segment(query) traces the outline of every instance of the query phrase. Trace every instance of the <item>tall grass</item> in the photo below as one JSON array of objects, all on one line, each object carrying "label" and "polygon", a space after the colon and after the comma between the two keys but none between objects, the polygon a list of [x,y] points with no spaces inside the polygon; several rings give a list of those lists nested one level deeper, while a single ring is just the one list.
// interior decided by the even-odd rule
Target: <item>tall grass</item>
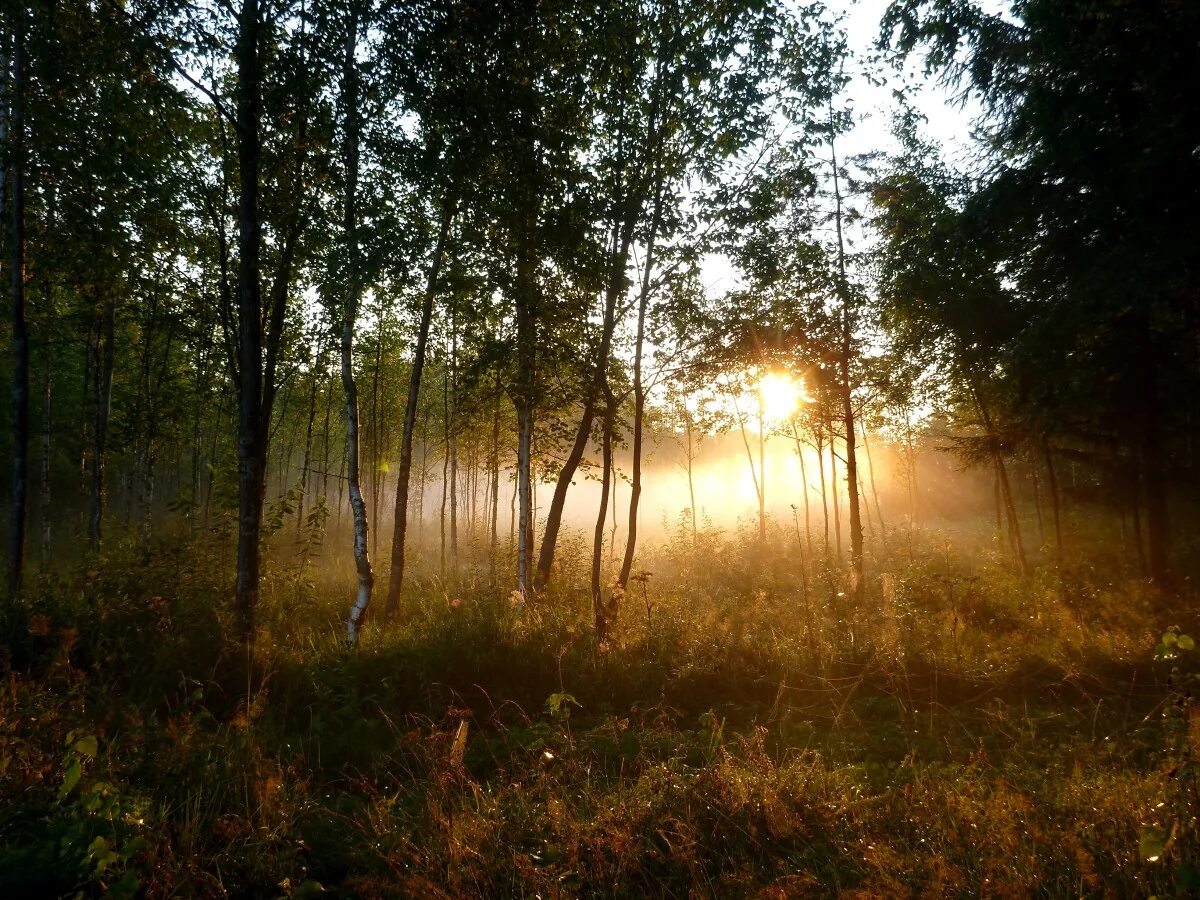
[{"label": "tall grass", "polygon": [[1194,794],[1180,766],[1190,764],[1189,659],[1154,659],[1156,641],[1171,615],[1136,582],[1083,565],[1023,579],[985,551],[962,557],[937,536],[896,537],[873,562],[866,604],[852,610],[841,574],[811,565],[801,580],[797,542],[780,528],[766,547],[747,533],[681,532],[645,557],[610,644],[597,648],[590,631],[582,566],[568,548],[552,592],[521,607],[480,556],[451,578],[419,563],[395,628],[372,622],[355,652],[341,642],[350,579],[331,561],[280,554],[265,579],[262,632],[252,660],[231,636],[218,544],[173,536],[130,542],[74,572],[45,577],[27,602],[3,614],[5,688],[0,694],[0,886],[11,896],[346,896],[1050,896],[1163,894],[1192,888]]}]

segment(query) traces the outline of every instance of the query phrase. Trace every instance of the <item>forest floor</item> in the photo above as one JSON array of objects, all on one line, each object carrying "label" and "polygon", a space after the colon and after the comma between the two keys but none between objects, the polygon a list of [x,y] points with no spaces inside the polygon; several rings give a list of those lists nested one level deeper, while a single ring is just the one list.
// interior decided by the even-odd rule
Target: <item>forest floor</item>
[{"label": "forest floor", "polygon": [[1195,664],[1189,636],[1159,638],[1172,621],[1136,582],[1118,582],[1085,565],[1022,578],[986,553],[959,558],[931,537],[879,561],[861,612],[824,576],[809,572],[806,604],[792,543],[763,548],[745,536],[702,535],[698,552],[678,540],[646,564],[655,573],[626,596],[611,644],[594,646],[578,552],[567,546],[555,590],[523,608],[478,565],[449,583],[418,571],[396,626],[370,621],[358,650],[345,649],[340,621],[349,605],[351,577],[316,561],[273,564],[264,583],[260,638],[250,667],[225,610],[227,550],[180,540],[132,541],[72,573],[43,578],[24,603],[3,612],[0,707],[0,896],[291,897],[456,897],[1127,896],[1186,893],[1196,887],[1194,734],[1186,685]]}]

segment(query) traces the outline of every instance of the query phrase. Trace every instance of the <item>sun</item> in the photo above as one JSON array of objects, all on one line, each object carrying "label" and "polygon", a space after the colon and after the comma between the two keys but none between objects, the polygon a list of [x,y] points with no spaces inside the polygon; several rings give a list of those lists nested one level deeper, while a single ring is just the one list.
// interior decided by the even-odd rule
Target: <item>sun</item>
[{"label": "sun", "polygon": [[758,383],[758,390],[762,405],[762,416],[768,423],[777,424],[787,421],[795,412],[804,396],[803,385],[794,378],[778,372],[770,372],[763,376]]}]

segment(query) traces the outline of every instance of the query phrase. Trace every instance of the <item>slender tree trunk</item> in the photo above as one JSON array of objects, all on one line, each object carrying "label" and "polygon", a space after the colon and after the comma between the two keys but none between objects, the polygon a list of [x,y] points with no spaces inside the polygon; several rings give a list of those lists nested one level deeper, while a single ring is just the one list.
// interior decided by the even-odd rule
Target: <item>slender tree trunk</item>
[{"label": "slender tree trunk", "polygon": [[693,555],[698,550],[698,536],[696,500],[693,473],[693,465],[695,456],[693,448],[693,424],[689,413],[685,424],[687,444],[687,475],[689,494],[689,501],[691,505],[691,526]]},{"label": "slender tree trunk", "polygon": [[812,559],[811,518],[809,488],[803,450],[803,446],[794,422],[791,427],[801,472],[802,489],[805,521],[805,544],[807,551],[806,557]]},{"label": "slender tree trunk", "polygon": [[557,479],[546,519],[534,582],[537,589],[541,590],[549,583],[568,490],[577,471],[590,440],[595,413],[594,388],[590,388],[585,397],[580,419],[573,442]]},{"label": "slender tree trunk", "polygon": [[300,489],[297,507],[297,533],[298,539],[303,532],[305,504],[308,487],[312,453],[314,424],[316,415],[317,389],[318,379],[315,369],[309,373],[311,378],[310,395],[310,400],[306,425],[306,434],[302,463]]},{"label": "slender tree trunk", "polygon": [[[279,446],[279,452],[276,467],[278,474],[277,492],[280,497],[284,496],[289,490],[288,477],[290,473],[290,464],[298,423],[292,423],[286,434],[286,440],[282,442],[276,439],[275,443]],[[289,422],[293,385],[289,383],[283,395],[275,425],[271,432],[272,436],[277,436],[278,432],[285,424]],[[268,459],[270,454],[264,454]]]},{"label": "slender tree trunk", "polygon": [[[384,306],[380,300],[377,321],[377,343],[372,374],[371,393],[371,426],[369,432],[371,439],[371,501],[370,514],[378,524],[381,488],[380,479],[380,469],[382,425],[380,411],[380,376],[382,364],[384,332]],[[379,532],[377,528],[372,535],[371,552],[378,555],[378,542]]]},{"label": "slender tree trunk", "polygon": [[602,444],[602,478],[600,503],[594,533],[591,573],[591,591],[596,639],[598,644],[603,643],[608,635],[608,618],[602,594],[601,575],[605,520],[609,501],[612,467],[612,443],[615,399],[606,382],[605,389],[605,405]]},{"label": "slender tree trunk", "polygon": [[835,438],[831,427],[829,433],[830,481],[833,511],[833,518],[836,556],[840,564],[843,554],[841,535],[841,521],[839,492],[837,482],[837,457],[835,449]]},{"label": "slender tree trunk", "polygon": [[987,408],[984,405],[978,388],[972,384],[971,388],[976,407],[984,424],[986,432],[992,444],[1000,497],[1008,521],[1010,543],[1022,574],[1028,574],[1029,570],[1007,470],[999,444],[999,437]]},{"label": "slender tree trunk", "polygon": [[[394,529],[391,553],[391,568],[386,609],[386,616],[389,621],[394,619],[398,611],[404,573],[413,438],[434,302],[437,291],[445,249],[456,209],[456,200],[452,196],[443,202],[441,223],[426,282],[405,410],[394,512]],[[420,490],[424,491],[423,480]]]},{"label": "slender tree trunk", "polygon": [[102,354],[97,386],[91,474],[89,533],[92,550],[98,550],[101,542],[101,531],[105,494],[107,451],[107,434],[110,417],[115,348],[115,304],[110,295],[103,303],[101,329],[102,339],[101,350]]},{"label": "slender tree trunk", "polygon": [[1042,446],[1043,455],[1047,470],[1048,488],[1050,496],[1053,526],[1055,537],[1056,560],[1061,566],[1064,552],[1061,518],[1061,504],[1058,480],[1051,447],[1047,439],[1043,439]]},{"label": "slender tree trunk", "polygon": [[418,522],[418,538],[423,536],[423,527],[426,493],[429,477],[429,428],[430,412],[429,407],[425,406],[422,417],[421,462],[417,510]]},{"label": "slender tree trunk", "polygon": [[759,504],[759,533],[760,541],[765,538],[765,523],[763,519],[763,491],[755,465],[754,457],[748,439],[744,418],[741,414],[735,395],[730,391],[730,396],[738,423],[751,475],[756,497]]},{"label": "slender tree trunk", "polygon": [[[1038,473],[1038,465],[1036,457],[1032,461],[1030,471],[1033,488],[1035,513],[1038,531],[1039,547],[1044,548],[1047,543],[1047,539],[1042,504],[1040,479]],[[1122,505],[1122,518],[1124,515],[1124,510]]]},{"label": "slender tree trunk", "polygon": [[197,359],[195,367],[192,430],[191,476],[191,507],[189,515],[189,524],[194,533],[198,513],[203,521],[206,517],[206,511],[201,511],[203,487],[204,471],[206,461],[203,448],[203,415],[207,410],[206,400],[208,395],[209,365],[211,350],[211,341],[209,337],[211,325],[208,315],[208,304],[205,303],[201,311],[200,324],[204,336],[197,350]]},{"label": "slender tree trunk", "polygon": [[758,513],[759,529],[759,541],[765,544],[767,536],[765,502],[767,484],[766,483],[765,457],[766,425],[761,390],[758,396],[758,440],[759,462],[759,509]]},{"label": "slender tree trunk", "polygon": [[516,319],[517,369],[515,400],[517,419],[517,503],[519,514],[517,541],[517,588],[522,598],[527,600],[533,591],[533,549],[531,538],[533,524],[532,457],[536,386],[537,310],[537,290],[532,241],[532,221],[527,221],[520,243],[518,259]]},{"label": "slender tree trunk", "polygon": [[906,408],[905,415],[905,448],[908,466],[908,483],[910,499],[909,539],[911,544],[912,531],[918,523],[919,505],[918,464],[912,426],[909,417],[909,413]]},{"label": "slender tree trunk", "polygon": [[6,129],[9,146],[8,184],[11,218],[9,245],[10,258],[11,342],[13,361],[12,399],[13,421],[12,491],[8,548],[9,567],[8,578],[9,594],[14,598],[20,593],[23,577],[27,508],[29,426],[29,378],[30,352],[25,310],[25,236],[24,213],[24,142],[23,109],[25,90],[24,52],[25,36],[24,7],[19,5],[12,8],[13,38]]},{"label": "slender tree trunk", "polygon": [[235,58],[237,78],[235,131],[238,151],[238,277],[237,281],[238,339],[238,450],[239,518],[237,554],[236,607],[241,632],[248,643],[254,640],[259,589],[260,535],[265,486],[267,441],[270,423],[264,421],[263,318],[260,275],[261,229],[259,206],[261,152],[260,124],[262,99],[260,47],[261,13],[259,0],[241,0]]},{"label": "slender tree trunk", "polygon": [[[611,495],[611,508],[612,512],[609,542],[609,552],[608,565],[610,569],[615,556],[616,536],[618,525],[618,498],[619,478],[615,466],[615,452],[614,450],[610,473]],[[614,442],[615,440],[615,421],[614,423]]]},{"label": "slender tree trunk", "polygon": [[449,412],[447,418],[447,447],[449,456],[450,500],[450,556],[452,568],[457,571],[459,566],[458,525],[459,494],[458,487],[458,445],[457,441],[458,419],[457,353],[458,342],[456,312],[452,303],[450,327],[451,331],[450,373],[449,382]]},{"label": "slender tree trunk", "polygon": [[864,576],[863,532],[859,498],[859,482],[857,470],[855,422],[850,366],[853,332],[850,292],[846,274],[845,251],[842,223],[842,200],[836,146],[831,130],[830,146],[835,203],[835,225],[841,311],[840,385],[844,428],[845,454],[851,554],[851,591],[855,605],[860,607],[865,586]]},{"label": "slender tree trunk", "polygon": [[993,486],[994,504],[994,528],[995,542],[998,549],[1002,545],[1004,536],[1003,525],[1003,508],[998,465],[994,462],[993,466],[994,470],[994,482]]},{"label": "slender tree trunk", "polygon": [[[369,530],[366,507],[360,485],[359,413],[357,388],[353,368],[353,341],[360,297],[357,192],[359,172],[359,74],[355,56],[358,39],[358,22],[356,4],[350,3],[343,70],[343,102],[346,120],[343,154],[345,169],[344,208],[344,231],[347,244],[346,297],[343,311],[341,341],[341,375],[345,399],[347,442],[347,474],[354,526],[354,555],[358,585],[356,595],[347,620],[347,639],[349,644],[356,645],[363,619],[369,607],[374,579],[368,551]],[[376,382],[378,374],[378,357],[377,353]]]},{"label": "slender tree trunk", "polygon": [[210,473],[205,485],[203,505],[203,524],[207,526],[211,516],[212,500],[216,471],[217,450],[225,411],[225,391],[219,391],[217,406],[210,443],[209,459],[213,469]]},{"label": "slender tree trunk", "polygon": [[875,539],[874,522],[871,515],[870,506],[865,493],[866,489],[864,484],[860,479],[859,484],[859,500],[860,508],[864,514],[864,519],[866,527],[866,532],[872,541]]},{"label": "slender tree trunk", "polygon": [[886,529],[882,515],[873,463],[873,457],[867,435],[865,423],[860,420],[859,424],[864,448],[868,463],[868,472],[876,513],[876,517],[879,523],[881,543],[886,547]]},{"label": "slender tree trunk", "polygon": [[827,487],[824,462],[824,430],[818,427],[815,434],[816,446],[816,453],[819,469],[820,492],[821,496],[823,517],[823,547],[825,564],[828,568],[830,560],[830,522]]},{"label": "slender tree trunk", "polygon": [[624,285],[633,235],[633,222],[626,221],[614,226],[609,247],[609,274],[605,292],[604,311],[601,339],[593,380],[586,393],[580,423],[571,449],[560,472],[547,516],[537,568],[535,584],[539,590],[549,582],[567,493],[590,439],[597,398],[601,390],[600,386],[607,377],[608,360],[616,321],[615,312],[617,297]]},{"label": "slender tree trunk", "polygon": [[1140,572],[1143,577],[1149,575],[1149,570],[1144,545],[1142,524],[1141,501],[1141,472],[1135,472],[1133,478],[1132,512],[1136,553]]},{"label": "slender tree trunk", "polygon": [[517,410],[518,426],[517,471],[517,488],[519,501],[518,542],[518,589],[523,597],[528,598],[532,589],[530,567],[532,549],[530,539],[532,520],[531,451],[533,424],[533,404],[523,399]]},{"label": "slender tree trunk", "polygon": [[[632,455],[631,486],[626,545],[618,582],[623,591],[627,586],[636,550],[640,501],[642,490],[642,462],[644,439],[644,415],[646,396],[643,374],[643,360],[646,326],[656,239],[661,220],[663,184],[660,175],[656,185],[651,225],[642,270],[642,281],[639,292],[634,362],[634,425]],[[693,512],[693,545],[695,542],[694,498],[689,460],[689,490],[692,494]],[[617,511],[614,506],[614,522]]]},{"label": "slender tree trunk", "polygon": [[450,464],[449,441],[449,379],[448,372],[443,372],[443,441],[445,445],[443,452],[443,469],[441,483],[442,491],[439,522],[440,528],[440,573],[444,576],[446,569],[447,533],[446,525],[447,519],[447,504],[449,485],[449,468]]},{"label": "slender tree trunk", "polygon": [[1156,373],[1151,370],[1142,374],[1145,383],[1141,408],[1140,453],[1146,496],[1146,512],[1148,556],[1150,576],[1159,588],[1167,587],[1171,579],[1170,532],[1167,497],[1166,454],[1163,444],[1163,432]]},{"label": "slender tree trunk", "polygon": [[[328,498],[328,481],[330,474],[330,458],[329,454],[331,430],[331,410],[334,391],[332,385],[328,379],[323,378],[323,387],[325,395],[322,446],[322,475],[321,492],[322,496]],[[326,373],[323,365],[322,376]]]},{"label": "slender tree trunk", "polygon": [[500,429],[500,405],[501,387],[499,374],[497,371],[496,382],[496,393],[493,411],[492,436],[491,446],[492,450],[491,467],[491,499],[490,548],[489,557],[494,581],[498,538],[498,514]]},{"label": "slender tree trunk", "polygon": [[340,530],[344,508],[344,496],[346,484],[346,476],[348,449],[344,441],[339,466],[339,472],[337,477],[338,485],[338,498],[337,503],[338,509],[337,528]]},{"label": "slender tree trunk", "polygon": [[41,560],[44,567],[50,561],[52,530],[51,454],[52,444],[52,371],[49,352],[47,352],[43,376],[43,400],[40,497],[41,543]]}]

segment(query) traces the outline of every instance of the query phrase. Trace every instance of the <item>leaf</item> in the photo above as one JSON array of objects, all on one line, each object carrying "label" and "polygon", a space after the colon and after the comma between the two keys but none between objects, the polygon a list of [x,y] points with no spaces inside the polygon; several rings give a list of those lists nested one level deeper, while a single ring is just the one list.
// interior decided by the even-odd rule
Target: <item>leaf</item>
[{"label": "leaf", "polygon": [[73,749],[78,753],[89,758],[94,758],[98,751],[98,739],[93,735],[87,735],[78,739],[75,743]]},{"label": "leaf", "polygon": [[569,715],[569,707],[572,705],[579,708],[583,707],[571,694],[558,692],[550,695],[546,702],[546,707],[551,716],[556,717],[563,715]]},{"label": "leaf", "polygon": [[1167,832],[1159,826],[1145,826],[1141,831],[1139,838],[1139,853],[1141,860],[1149,862],[1157,862],[1162,856],[1165,851],[1167,839]]},{"label": "leaf", "polygon": [[1163,632],[1161,639],[1162,645],[1169,647],[1175,644],[1178,640],[1178,636],[1172,631]]},{"label": "leaf", "polygon": [[1189,651],[1195,649],[1195,641],[1190,635],[1184,634],[1180,634],[1177,640],[1177,646],[1182,650]]},{"label": "leaf", "polygon": [[63,783],[60,788],[58,794],[59,802],[66,798],[78,783],[82,774],[81,766],[78,760],[72,760],[67,766],[65,771]]},{"label": "leaf", "polygon": [[148,840],[144,837],[139,835],[124,843],[121,848],[121,856],[123,860],[127,862],[133,858],[136,854],[148,846]]}]

